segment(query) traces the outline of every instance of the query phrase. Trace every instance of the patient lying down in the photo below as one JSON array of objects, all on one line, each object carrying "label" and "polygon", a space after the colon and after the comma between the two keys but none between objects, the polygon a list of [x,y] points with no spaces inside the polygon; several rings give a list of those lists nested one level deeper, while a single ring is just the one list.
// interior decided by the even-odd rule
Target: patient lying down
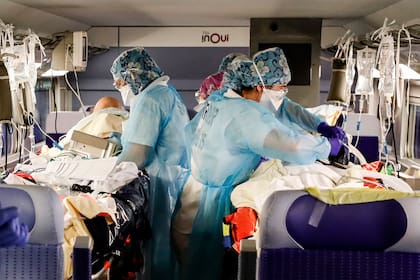
[{"label": "patient lying down", "polygon": [[[283,165],[281,161],[277,160],[269,160],[260,164],[248,181],[237,186],[233,191],[231,195],[231,201],[235,207],[250,207],[259,212],[267,197],[272,193],[279,190],[302,189],[313,187],[321,189],[346,188],[362,188],[374,184],[379,188],[392,189],[403,192],[413,192],[410,186],[402,180],[396,177],[369,170],[364,169],[359,165],[350,164],[346,169],[339,168],[329,165],[325,165],[319,162],[313,164],[296,166],[292,165]],[[376,182],[366,182],[367,178],[374,178],[381,179]]]},{"label": "patient lying down", "polygon": [[[79,131],[94,136],[105,139],[108,139],[114,135],[121,135],[124,121],[128,119],[129,113],[123,108],[118,100],[109,96],[105,96],[98,100],[91,114],[82,119],[67,132],[60,140],[57,147],[64,149],[64,151],[69,151],[71,139],[74,131]],[[42,149],[41,154],[50,158],[60,155],[64,152],[63,151],[54,147],[50,149],[45,145]]]}]

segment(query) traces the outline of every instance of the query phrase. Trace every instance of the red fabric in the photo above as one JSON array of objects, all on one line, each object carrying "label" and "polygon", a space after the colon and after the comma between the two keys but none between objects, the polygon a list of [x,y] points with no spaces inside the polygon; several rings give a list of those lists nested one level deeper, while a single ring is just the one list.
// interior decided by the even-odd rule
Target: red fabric
[{"label": "red fabric", "polygon": [[247,207],[240,207],[233,213],[229,215],[224,218],[225,222],[226,223],[231,225],[231,235],[233,239],[233,244],[232,246],[239,254],[240,250],[240,240],[247,238],[253,235],[256,231],[257,215],[256,211],[254,209]]},{"label": "red fabric", "polygon": [[367,177],[366,176],[362,178],[364,179],[363,186],[366,187],[374,189],[384,189],[383,185],[383,181],[379,178],[369,177]]},{"label": "red fabric", "polygon": [[373,162],[361,165],[362,168],[366,170],[374,171],[378,171],[379,172],[382,167],[383,163],[380,161],[375,161]]},{"label": "red fabric", "polygon": [[36,182],[34,178],[28,173],[20,171],[16,171],[13,173],[17,176],[32,182],[32,183],[36,184]]}]

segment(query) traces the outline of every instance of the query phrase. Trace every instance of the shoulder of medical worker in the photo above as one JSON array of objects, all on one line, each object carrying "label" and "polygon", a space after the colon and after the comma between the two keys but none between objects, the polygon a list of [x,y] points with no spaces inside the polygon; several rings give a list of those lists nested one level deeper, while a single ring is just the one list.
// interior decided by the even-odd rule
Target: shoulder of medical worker
[{"label": "shoulder of medical worker", "polygon": [[176,97],[172,90],[165,86],[161,85],[158,85],[139,94],[141,95],[136,98],[135,103],[132,107],[132,111],[139,106],[151,108],[158,108],[163,112],[169,112],[173,105],[176,99]]},{"label": "shoulder of medical worker", "polygon": [[260,104],[254,101],[243,98],[230,98],[225,101],[228,103],[229,110],[230,108],[233,112],[237,112],[243,115],[254,115],[252,116],[263,115],[267,114],[274,117],[273,113]]}]

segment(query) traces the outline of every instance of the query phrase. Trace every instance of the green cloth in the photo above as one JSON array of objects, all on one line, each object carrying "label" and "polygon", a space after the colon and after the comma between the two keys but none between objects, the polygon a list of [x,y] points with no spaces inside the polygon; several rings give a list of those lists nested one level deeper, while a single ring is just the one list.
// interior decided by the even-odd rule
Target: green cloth
[{"label": "green cloth", "polygon": [[325,203],[333,205],[344,204],[352,204],[370,202],[379,201],[409,197],[420,197],[420,192],[413,192],[411,193],[392,190],[375,189],[365,188],[348,188],[326,189],[319,189],[314,187],[310,187],[305,189],[310,195]]}]

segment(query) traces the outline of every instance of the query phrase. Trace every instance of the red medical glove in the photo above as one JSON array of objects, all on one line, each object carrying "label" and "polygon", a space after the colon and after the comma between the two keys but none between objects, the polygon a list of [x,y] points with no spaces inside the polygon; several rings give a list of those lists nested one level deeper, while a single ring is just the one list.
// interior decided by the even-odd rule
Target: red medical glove
[{"label": "red medical glove", "polygon": [[231,235],[233,239],[233,244],[232,246],[239,254],[240,250],[240,240],[247,238],[253,235],[256,231],[257,215],[256,211],[254,209],[247,207],[240,207],[233,213],[229,215],[224,218],[224,222],[231,225]]}]

